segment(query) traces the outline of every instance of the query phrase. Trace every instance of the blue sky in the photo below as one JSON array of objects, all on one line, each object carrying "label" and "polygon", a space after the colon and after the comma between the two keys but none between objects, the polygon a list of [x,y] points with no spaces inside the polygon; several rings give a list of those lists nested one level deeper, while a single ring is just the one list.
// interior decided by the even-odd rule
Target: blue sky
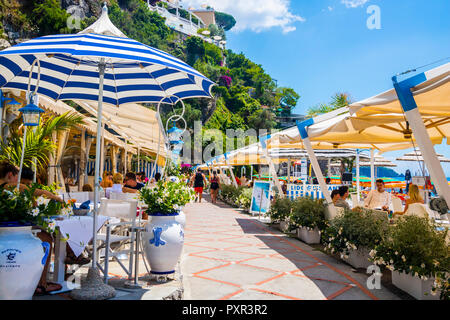
[{"label": "blue sky", "polygon": [[[391,78],[394,74],[427,64],[450,56],[450,0],[444,0],[267,0],[263,1],[249,0],[184,0],[184,4],[208,3],[217,9],[232,13],[238,21],[236,29],[228,33],[227,47],[237,52],[243,52],[251,59],[262,66],[280,85],[294,88],[301,96],[295,113],[305,113],[308,107],[327,102],[335,92],[347,92],[356,101],[372,96],[392,88]],[[367,23],[369,16],[366,9],[371,5],[376,5],[380,8],[381,18],[381,30],[369,30]],[[396,171],[403,172],[409,167],[413,172],[419,169],[417,163],[399,163]],[[450,147],[445,144],[436,147],[437,152],[450,158]],[[384,155],[392,160],[409,150],[387,153]],[[444,165],[445,174],[450,177],[450,165]]]}]

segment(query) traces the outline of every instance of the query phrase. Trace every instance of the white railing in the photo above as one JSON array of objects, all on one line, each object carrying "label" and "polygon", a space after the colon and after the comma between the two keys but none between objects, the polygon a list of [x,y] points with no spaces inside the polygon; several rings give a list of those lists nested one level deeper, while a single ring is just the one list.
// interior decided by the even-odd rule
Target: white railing
[{"label": "white railing", "polygon": [[[162,17],[166,18],[165,22],[167,26],[173,29],[178,32],[182,33],[189,36],[196,36],[201,38],[208,43],[212,43],[220,47],[219,43],[210,38],[205,36],[198,33],[198,29],[206,27],[201,18],[196,15],[188,10],[184,9],[189,13],[191,17],[195,17],[199,21],[198,25],[190,20],[184,18],[179,15],[174,14],[170,12],[165,8],[157,5],[152,7],[149,3],[148,7],[150,11],[155,11]],[[169,6],[174,9],[178,8],[172,4],[168,2],[164,2]]]}]

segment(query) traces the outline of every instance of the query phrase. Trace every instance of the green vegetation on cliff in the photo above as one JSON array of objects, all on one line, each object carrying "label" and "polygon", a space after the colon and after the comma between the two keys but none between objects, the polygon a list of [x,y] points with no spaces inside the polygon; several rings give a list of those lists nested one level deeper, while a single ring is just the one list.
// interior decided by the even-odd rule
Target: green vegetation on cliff
[{"label": "green vegetation on cliff", "polygon": [[[230,129],[270,129],[276,127],[275,116],[290,113],[297,103],[299,96],[295,91],[289,88],[280,88],[262,66],[253,62],[242,53],[237,54],[230,50],[223,51],[215,45],[204,41],[198,37],[186,37],[175,32],[166,26],[163,18],[156,13],[148,10],[145,0],[108,0],[110,20],[129,37],[146,44],[165,51],[185,61],[218,84],[214,89],[215,99],[192,99],[186,101],[188,127],[193,128],[194,120],[201,120],[206,128],[223,130]],[[8,26],[9,31],[14,31],[22,34],[25,29],[28,37],[34,37],[49,34],[79,32],[67,28],[68,13],[62,8],[59,0],[40,0],[34,1],[0,0],[0,20],[3,26]],[[81,23],[81,28],[85,28],[98,18],[103,0],[86,0],[90,9],[86,17]],[[233,17],[227,14],[216,12],[217,26],[208,28],[219,33],[232,28],[236,22]],[[71,1],[63,1],[67,4]]]}]

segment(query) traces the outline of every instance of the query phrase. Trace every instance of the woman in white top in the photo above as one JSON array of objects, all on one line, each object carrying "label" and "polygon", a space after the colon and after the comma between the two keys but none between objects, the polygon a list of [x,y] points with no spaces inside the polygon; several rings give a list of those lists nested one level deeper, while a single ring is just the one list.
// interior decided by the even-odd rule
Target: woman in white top
[{"label": "woman in white top", "polygon": [[394,215],[405,215],[403,214],[410,215],[422,215],[422,210],[418,210],[417,214],[415,214],[414,210],[408,210],[412,204],[424,204],[424,201],[420,195],[418,186],[413,184],[410,184],[409,189],[409,199],[405,199],[405,207],[403,212],[394,212]]}]

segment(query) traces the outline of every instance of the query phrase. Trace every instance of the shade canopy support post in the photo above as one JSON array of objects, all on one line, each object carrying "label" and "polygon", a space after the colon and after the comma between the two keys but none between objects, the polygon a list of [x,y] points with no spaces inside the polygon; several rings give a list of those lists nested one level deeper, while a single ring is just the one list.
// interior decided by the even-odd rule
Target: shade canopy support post
[{"label": "shade canopy support post", "polygon": [[[357,149],[356,150],[356,175],[357,193],[357,200],[358,204],[356,204],[356,206],[358,206],[360,202],[360,181],[360,154],[361,150]],[[355,207],[355,203],[354,206]]]},{"label": "shade canopy support post", "polygon": [[375,160],[374,149],[372,148],[370,152],[370,162],[371,180],[371,190],[375,190]]},{"label": "shade canopy support post", "polygon": [[336,210],[332,201],[331,196],[329,192],[322,172],[308,135],[307,129],[309,126],[314,124],[314,119],[309,119],[303,122],[297,121],[297,126],[304,145],[310,159],[311,164],[314,170],[315,174],[317,178],[322,192],[328,205],[328,214],[327,219],[330,219],[336,215]]},{"label": "shade canopy support post", "polygon": [[287,183],[289,184],[291,181],[290,176],[291,178],[291,157],[288,157],[287,168]]},{"label": "shade canopy support post", "polygon": [[269,167],[269,175],[271,175],[274,182],[276,188],[277,188],[279,196],[282,198],[284,197],[284,194],[282,190],[280,182],[271,157],[269,155],[266,142],[270,137],[270,135],[266,135],[268,136],[262,136],[260,137],[260,141],[265,157],[267,160]]},{"label": "shade canopy support post", "polygon": [[392,78],[395,89],[400,102],[405,113],[406,118],[410,126],[428,169],[432,180],[436,188],[438,194],[442,196],[450,208],[450,187],[447,182],[445,173],[438,158],[426,128],[421,117],[419,110],[411,90],[414,87],[428,80],[424,72],[408,79],[398,82],[397,75]]},{"label": "shade canopy support post", "polygon": [[238,188],[238,184],[237,184],[235,176],[233,171],[233,167],[232,166],[228,164],[228,155],[226,152],[224,155],[226,167],[227,165],[230,171],[231,176],[233,185],[234,185],[234,187]]}]

